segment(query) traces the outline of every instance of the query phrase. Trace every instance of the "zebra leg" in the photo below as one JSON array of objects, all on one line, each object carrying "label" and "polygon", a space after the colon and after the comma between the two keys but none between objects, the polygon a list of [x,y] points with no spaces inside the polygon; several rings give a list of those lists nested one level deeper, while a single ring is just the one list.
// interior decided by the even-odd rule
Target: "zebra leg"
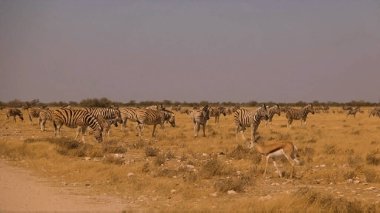
[{"label": "zebra leg", "polygon": [[155,124],[154,124],[152,133],[152,137],[155,137],[155,130],[157,125]]},{"label": "zebra leg", "polygon": [[194,137],[197,137],[198,136],[198,132],[200,128],[200,125],[198,123],[194,123]]},{"label": "zebra leg", "polygon": [[83,127],[78,127],[76,133],[76,135],[74,139],[76,140],[77,139],[79,135],[81,130]]},{"label": "zebra leg", "polygon": [[39,123],[41,131],[45,131],[45,126],[46,120],[39,119]]},{"label": "zebra leg", "polygon": [[203,137],[206,137],[205,131],[206,127],[206,123],[205,122],[202,126],[203,133]]}]

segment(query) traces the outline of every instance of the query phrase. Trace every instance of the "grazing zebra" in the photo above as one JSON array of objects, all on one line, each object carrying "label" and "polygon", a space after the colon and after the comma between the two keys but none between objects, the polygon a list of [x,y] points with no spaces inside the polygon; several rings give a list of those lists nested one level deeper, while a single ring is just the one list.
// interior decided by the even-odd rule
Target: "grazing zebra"
[{"label": "grazing zebra", "polygon": [[15,123],[16,121],[16,117],[17,115],[20,119],[21,120],[23,121],[24,120],[23,115],[23,114],[20,109],[15,108],[12,108],[8,109],[6,116],[7,114],[7,118],[8,120],[10,116],[13,116],[14,120]]},{"label": "grazing zebra", "polygon": [[[268,109],[268,119],[266,121],[266,126],[267,126],[272,123],[272,120],[275,114],[277,114],[279,117],[281,114],[281,107],[280,109],[279,105],[276,104],[276,105],[269,108]],[[271,126],[269,125],[269,127]]]},{"label": "grazing zebra", "polygon": [[263,120],[267,120],[269,116],[268,114],[268,110],[265,104],[264,104],[255,111],[250,111],[246,109],[240,108],[242,109],[237,109],[234,114],[234,122],[236,126],[236,139],[237,141],[237,136],[239,132],[241,133],[243,140],[247,140],[246,139],[244,135],[245,128],[251,126],[252,133],[252,137],[251,142],[249,148],[253,147],[253,144],[256,140],[256,133],[260,123]]},{"label": "grazing zebra", "polygon": [[353,115],[354,119],[356,117],[356,113],[360,111],[360,107],[354,107],[356,108],[352,108],[347,111],[346,117],[350,116],[348,115]]},{"label": "grazing zebra", "polygon": [[301,126],[303,122],[303,124],[306,125],[306,121],[308,113],[310,113],[314,114],[315,112],[313,106],[310,104],[301,109],[287,108],[286,111],[286,117],[288,121],[287,125],[289,129],[289,126],[290,128],[293,121],[294,120],[301,120]]},{"label": "grazing zebra", "polygon": [[227,113],[226,114],[226,109],[223,107],[219,107],[217,108],[211,108],[210,113],[209,117],[210,116],[211,117],[215,117],[215,123],[219,123],[219,119],[221,114],[223,114],[225,117]]},{"label": "grazing zebra", "polygon": [[79,135],[81,131],[82,134],[82,142],[85,142],[84,137],[85,131],[87,127],[89,127],[93,129],[95,138],[98,142],[102,142],[102,132],[103,130],[96,117],[87,112],[83,110],[60,109],[57,109],[52,111],[52,118],[55,130],[55,136],[61,135],[60,134],[60,130],[63,125],[65,125],[70,128],[82,127],[77,131],[77,133],[75,138],[76,140]]},{"label": "grazing zebra", "polygon": [[369,111],[369,117],[373,116],[373,117],[377,116],[380,117],[380,108],[375,108]]},{"label": "grazing zebra", "polygon": [[152,137],[155,137],[155,130],[157,125],[160,124],[161,128],[164,128],[164,124],[165,122],[169,122],[173,128],[174,126],[175,128],[175,116],[173,112],[164,109],[160,110],[144,109],[146,110],[143,110],[137,111],[137,118],[139,137],[142,138],[142,134],[144,127],[144,125],[153,125]]},{"label": "grazing zebra", "polygon": [[207,119],[208,121],[210,117],[209,115],[210,113],[208,105],[207,105],[200,109],[194,109],[191,113],[192,118],[194,125],[194,137],[197,137],[200,129],[200,126],[202,126],[203,134],[204,137],[206,137],[205,130],[207,122]]}]

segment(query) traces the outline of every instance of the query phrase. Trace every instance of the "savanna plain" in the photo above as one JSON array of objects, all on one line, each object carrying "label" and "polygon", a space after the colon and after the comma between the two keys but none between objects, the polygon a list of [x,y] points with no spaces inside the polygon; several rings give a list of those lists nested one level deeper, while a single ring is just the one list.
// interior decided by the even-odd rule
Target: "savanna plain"
[{"label": "savanna plain", "polygon": [[[86,144],[74,139],[77,130],[63,127],[59,138],[55,137],[53,125],[48,121],[45,132],[40,131],[37,119],[20,121],[6,118],[6,109],[0,110],[0,157],[18,166],[29,169],[50,180],[58,187],[85,187],[87,194],[113,196],[120,198],[128,204],[124,211],[190,212],[194,211],[213,212],[380,212],[380,117],[368,117],[368,108],[363,108],[363,112],[347,117],[341,108],[331,107],[328,113],[322,112],[308,115],[306,126],[301,125],[299,121],[294,121],[292,127],[288,129],[284,112],[274,117],[271,125],[267,127],[263,121],[258,128],[259,143],[274,143],[288,141],[296,145],[301,163],[295,167],[295,174],[290,178],[291,166],[285,158],[278,161],[283,177],[279,177],[270,161],[267,176],[263,176],[265,161],[254,149],[249,149],[247,141],[243,141],[239,134],[236,139],[236,130],[233,120],[233,115],[221,116],[219,123],[215,123],[212,117],[208,122],[205,137],[200,133],[198,137],[194,137],[192,120],[189,115],[176,112],[176,128],[167,124],[163,130],[158,126],[155,139],[151,137],[152,126],[146,126],[141,141],[136,134],[135,123],[129,121],[126,129],[115,127],[111,128],[111,133],[102,143],[98,143],[90,132],[85,136]],[[250,128],[244,134],[250,139]]]}]

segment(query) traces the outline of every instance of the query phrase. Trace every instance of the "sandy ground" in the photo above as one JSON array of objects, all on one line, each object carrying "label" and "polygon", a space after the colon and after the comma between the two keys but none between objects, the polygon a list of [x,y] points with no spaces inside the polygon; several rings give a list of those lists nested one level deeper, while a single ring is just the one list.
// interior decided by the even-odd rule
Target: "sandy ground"
[{"label": "sandy ground", "polygon": [[76,188],[75,189],[68,187],[54,187],[52,183],[42,178],[34,176],[30,171],[20,168],[12,166],[7,162],[3,160],[0,160],[0,212],[119,212],[130,209],[126,204],[123,204],[122,200],[114,197],[104,196],[90,196],[84,195],[83,190]]}]

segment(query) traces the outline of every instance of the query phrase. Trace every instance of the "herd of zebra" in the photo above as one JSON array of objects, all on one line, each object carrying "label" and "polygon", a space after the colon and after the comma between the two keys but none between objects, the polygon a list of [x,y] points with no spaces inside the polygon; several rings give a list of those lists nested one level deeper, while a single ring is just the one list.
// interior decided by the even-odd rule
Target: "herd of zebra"
[{"label": "herd of zebra", "polygon": [[[127,121],[136,122],[136,129],[140,138],[142,137],[142,133],[145,125],[153,125],[152,138],[155,134],[156,126],[159,125],[163,128],[165,123],[169,123],[174,128],[176,124],[175,117],[175,111],[185,113],[190,116],[194,126],[194,137],[197,137],[202,126],[203,136],[206,136],[206,125],[210,117],[214,117],[217,124],[221,115],[233,114],[236,131],[236,138],[240,132],[242,137],[245,140],[244,132],[248,126],[251,128],[251,141],[250,148],[257,139],[257,130],[262,120],[265,121],[267,126],[271,124],[274,115],[280,116],[281,112],[285,113],[287,120],[287,125],[289,128],[294,120],[300,120],[302,125],[306,125],[306,120],[309,113],[314,114],[316,109],[310,104],[300,109],[298,109],[276,105],[268,108],[265,104],[253,111],[238,107],[229,108],[223,107],[210,107],[207,105],[203,107],[195,107],[191,110],[187,109],[182,109],[176,106],[169,110],[162,106],[154,106],[145,108],[129,107],[123,107],[93,108],[89,107],[73,108],[69,106],[57,109],[41,108],[36,107],[26,108],[29,119],[38,118],[41,131],[45,131],[45,125],[48,120],[53,123],[55,136],[60,136],[60,130],[63,125],[72,128],[77,128],[76,139],[81,134],[84,143],[84,135],[88,127],[92,129],[95,137],[98,142],[102,141],[104,136],[110,134],[110,129],[113,124],[116,128],[120,123],[123,129],[126,127]],[[22,110],[15,108],[10,108],[7,112],[7,117],[13,117],[15,122],[17,116],[22,120],[24,120]],[[347,112],[347,116],[351,115],[355,116],[360,111],[360,107],[343,107]],[[369,116],[376,116],[380,117],[380,108],[375,108],[369,112]],[[321,109],[326,111],[326,108]]]}]

